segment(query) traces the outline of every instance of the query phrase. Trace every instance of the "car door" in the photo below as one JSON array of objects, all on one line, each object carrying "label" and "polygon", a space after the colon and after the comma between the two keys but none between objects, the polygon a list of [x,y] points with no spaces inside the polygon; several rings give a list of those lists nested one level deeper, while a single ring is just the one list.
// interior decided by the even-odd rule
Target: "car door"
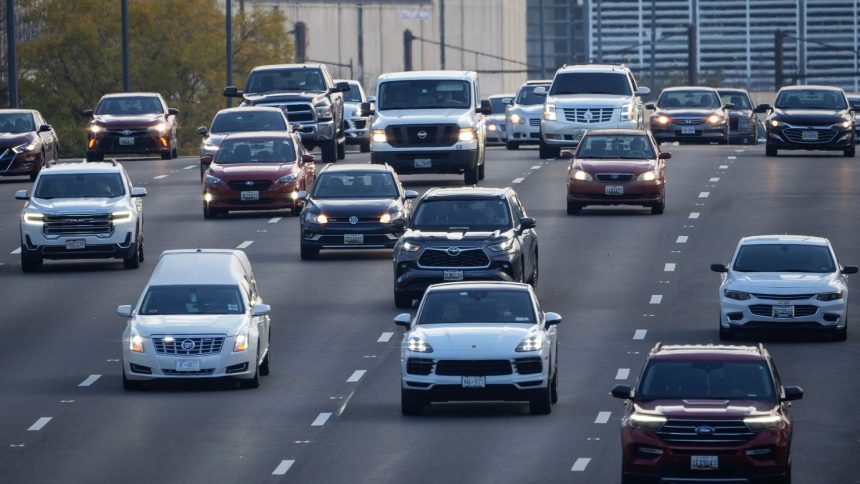
[{"label": "car door", "polygon": [[[261,358],[269,348],[270,325],[270,319],[268,315],[253,317],[252,324],[256,325],[259,341],[259,349]],[[249,289],[249,299],[250,309],[252,313],[256,304],[264,304],[257,288],[253,274],[249,273],[246,277]]]},{"label": "car door", "polygon": [[54,160],[56,153],[56,138],[53,131],[41,132],[40,127],[46,123],[39,112],[33,112],[33,119],[37,137],[40,139],[40,147],[44,154],[43,164],[47,165],[48,160]]},{"label": "car door", "polygon": [[315,162],[304,162],[303,157],[306,153],[302,144],[298,136],[294,136],[293,143],[296,148],[297,161],[296,162],[300,169],[299,177],[300,181],[297,188],[301,191],[309,191],[315,180]]},{"label": "car door", "polygon": [[[531,275],[537,263],[537,253],[536,234],[534,229],[526,229],[518,235],[519,241],[522,248],[524,274]],[[522,218],[526,217],[524,209],[517,195],[512,195],[509,201],[511,208],[511,212],[515,227],[519,227],[521,223]]]}]

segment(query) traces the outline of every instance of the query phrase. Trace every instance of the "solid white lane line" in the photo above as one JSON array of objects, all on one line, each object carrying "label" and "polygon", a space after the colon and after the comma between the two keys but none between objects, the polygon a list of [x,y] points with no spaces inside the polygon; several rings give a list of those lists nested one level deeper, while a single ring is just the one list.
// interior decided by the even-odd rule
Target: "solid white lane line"
[{"label": "solid white lane line", "polygon": [[676,238],[676,243],[682,244],[687,242],[689,237],[687,236],[678,236],[677,240]]},{"label": "solid white lane line", "polygon": [[267,222],[270,224],[275,224],[279,222],[282,218],[283,217],[273,217]]},{"label": "solid white lane line", "polygon": [[316,419],[312,422],[311,426],[323,426],[331,416],[333,414],[330,412],[323,412],[325,413],[320,413]]},{"label": "solid white lane line", "polygon": [[253,241],[244,241],[235,248],[240,249],[244,249],[248,247],[253,244]]},{"label": "solid white lane line", "polygon": [[664,266],[664,272],[674,272],[676,267],[676,263],[666,263]]},{"label": "solid white lane line", "polygon": [[596,424],[606,424],[609,420],[611,416],[612,412],[608,411],[602,411],[600,412],[599,412],[594,422]]},{"label": "solid white lane line", "polygon": [[647,330],[645,329],[636,329],[634,333],[633,339],[636,340],[644,340],[647,334]]},{"label": "solid white lane line", "polygon": [[541,165],[534,165],[530,167],[532,168],[530,169],[535,170],[539,169],[543,166]]},{"label": "solid white lane line", "polygon": [[518,184],[525,180],[524,179],[523,177],[517,177],[519,178],[515,178],[512,182],[514,184]]},{"label": "solid white lane line", "polygon": [[387,343],[392,338],[394,333],[392,332],[383,332],[379,338],[378,338],[377,342],[382,343]]},{"label": "solid white lane line", "polygon": [[82,387],[87,387],[91,385],[97,381],[101,376],[100,374],[93,374],[88,377],[82,382],[77,386]]},{"label": "solid white lane line", "polygon": [[709,183],[710,182],[714,183],[719,182],[720,178],[718,177],[713,177],[709,179]]},{"label": "solid white lane line", "polygon": [[615,379],[618,380],[624,380],[628,379],[630,371],[630,369],[626,368],[619,368],[617,371]]},{"label": "solid white lane line", "polygon": [[698,198],[708,198],[710,194],[710,192],[700,192],[698,196]]},{"label": "solid white lane line", "polygon": [[688,218],[691,219],[698,219],[700,215],[700,213],[698,212],[691,212]]},{"label": "solid white lane line", "polygon": [[282,460],[280,464],[276,467],[272,474],[273,475],[285,475],[295,462],[295,460]]},{"label": "solid white lane line", "polygon": [[727,165],[721,165],[720,164],[719,169],[727,169],[730,167]]},{"label": "solid white lane line", "polygon": [[192,164],[194,165],[189,165],[183,168],[185,170],[190,170],[199,166],[196,164]]},{"label": "solid white lane line", "polygon": [[157,180],[165,178],[169,176],[168,174],[164,174],[166,175],[161,175],[153,177],[154,180]]},{"label": "solid white lane line", "polygon": [[653,305],[656,304],[660,304],[662,301],[662,295],[651,295],[651,297],[649,303]]},{"label": "solid white lane line", "polygon": [[571,469],[571,471],[576,472],[581,472],[585,471],[587,467],[591,460],[591,458],[585,458],[581,457],[576,460]]},{"label": "solid white lane line", "polygon": [[21,253],[21,248],[19,245],[19,247],[12,251],[11,252],[10,254],[13,255],[17,255]]},{"label": "solid white lane line", "polygon": [[39,431],[52,420],[52,417],[41,417],[33,424],[26,430],[30,431]]},{"label": "solid white lane line", "polygon": [[351,383],[358,382],[366,372],[366,370],[357,370],[353,372],[353,373],[346,381],[346,382]]}]

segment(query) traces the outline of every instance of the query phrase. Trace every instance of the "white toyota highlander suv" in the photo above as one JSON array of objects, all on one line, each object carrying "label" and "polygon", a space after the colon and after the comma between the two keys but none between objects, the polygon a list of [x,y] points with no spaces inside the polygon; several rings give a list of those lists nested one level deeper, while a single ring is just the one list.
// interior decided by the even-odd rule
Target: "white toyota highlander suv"
[{"label": "white toyota highlander suv", "polygon": [[642,97],[650,94],[650,88],[638,86],[630,69],[620,65],[565,65],[557,71],[549,89],[538,87],[534,94],[546,96],[541,124],[540,158],[554,158],[559,156],[561,147],[576,146],[586,130],[602,128],[645,129],[645,116]]}]

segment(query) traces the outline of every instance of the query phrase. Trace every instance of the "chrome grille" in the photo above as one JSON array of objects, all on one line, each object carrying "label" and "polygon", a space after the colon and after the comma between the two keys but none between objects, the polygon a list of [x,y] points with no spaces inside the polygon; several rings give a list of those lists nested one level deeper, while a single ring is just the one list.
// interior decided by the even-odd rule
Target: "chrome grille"
[{"label": "chrome grille", "polygon": [[[838,132],[833,128],[818,128],[814,127],[806,128],[798,128],[792,127],[790,128],[785,128],[783,131],[784,136],[791,142],[807,144],[825,143],[829,143],[837,136]],[[818,140],[803,140],[803,131],[818,131]]]},{"label": "chrome grille", "polygon": [[479,376],[502,375],[511,375],[513,372],[510,360],[437,360],[435,374],[449,376]]},{"label": "chrome grille", "polygon": [[529,121],[529,125],[533,127],[540,127],[541,125],[541,119],[539,118],[530,118]]},{"label": "chrome grille", "polygon": [[[749,309],[752,314],[758,316],[773,317],[773,305],[762,304],[750,305]],[[794,305],[794,317],[806,317],[814,315],[817,311],[819,307],[812,305]]]},{"label": "chrome grille", "polygon": [[755,297],[759,299],[784,300],[799,300],[812,298],[816,294],[792,294],[780,295],[772,294],[754,293],[750,293]]},{"label": "chrome grille", "polygon": [[44,221],[43,230],[46,235],[85,235],[110,234],[113,230],[111,218],[111,214],[65,214],[61,215],[46,215]]},{"label": "chrome grille", "polygon": [[625,173],[597,173],[595,176],[598,181],[607,182],[627,182],[632,180],[634,176],[633,174]]},{"label": "chrome grille", "polygon": [[699,125],[704,124],[705,120],[700,118],[672,118],[673,124],[690,126],[691,125]]},{"label": "chrome grille", "polygon": [[481,248],[472,248],[460,249],[455,254],[453,250],[448,249],[457,249],[459,248],[429,248],[424,250],[418,261],[419,267],[426,268],[485,268],[490,266],[490,260]]},{"label": "chrome grille", "polygon": [[516,358],[514,361],[515,366],[518,374],[536,374],[542,372],[542,359],[539,357],[528,357],[526,358]]},{"label": "chrome grille", "polygon": [[[669,419],[656,434],[664,441],[668,443],[687,445],[713,445],[740,444],[745,442],[756,434],[749,430],[742,420],[713,420],[691,419]],[[707,433],[702,430],[713,430]]]},{"label": "chrome grille", "polygon": [[216,354],[221,352],[225,338],[222,336],[159,336],[151,338],[157,354],[186,355],[195,355]]},{"label": "chrome grille", "polygon": [[272,180],[248,180],[246,181],[233,181],[227,182],[232,191],[265,191],[269,189],[272,183]]},{"label": "chrome grille", "polygon": [[122,137],[148,136],[148,129],[122,129],[120,130],[105,130],[104,134],[113,136]]},{"label": "chrome grille", "polygon": [[563,110],[566,120],[572,122],[586,124],[604,123],[611,121],[614,110],[613,108],[569,108]]}]

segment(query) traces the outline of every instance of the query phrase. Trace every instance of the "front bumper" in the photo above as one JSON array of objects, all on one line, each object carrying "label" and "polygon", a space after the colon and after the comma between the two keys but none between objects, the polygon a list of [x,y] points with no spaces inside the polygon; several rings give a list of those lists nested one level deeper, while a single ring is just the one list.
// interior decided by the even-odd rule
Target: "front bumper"
[{"label": "front bumper", "polygon": [[317,141],[328,141],[336,138],[334,119],[328,121],[306,122],[299,122],[303,126],[298,131],[304,144],[309,147],[313,147]]},{"label": "front bumper", "polygon": [[[203,194],[204,203],[212,208],[230,210],[268,210],[289,208],[294,210],[302,205],[297,198],[298,194],[297,187],[294,183],[282,183],[272,182],[268,190],[252,190],[248,191],[234,190],[225,183],[224,185],[206,185]],[[258,194],[255,201],[252,195],[246,195],[243,200],[243,194],[252,192]]]},{"label": "front bumper", "polygon": [[577,123],[560,120],[553,121],[542,119],[540,127],[541,139],[545,144],[553,146],[576,146],[586,131],[593,129],[637,129],[638,125],[637,120],[621,121],[612,121],[601,123]]},{"label": "front bumper", "polygon": [[488,122],[486,133],[486,140],[487,144],[491,144],[498,145],[505,144],[507,140],[506,127],[504,123],[498,124],[492,124],[496,129],[490,129],[490,125]]},{"label": "front bumper", "polygon": [[382,151],[375,148],[382,143],[371,143],[371,162],[375,164],[390,164],[398,174],[461,174],[467,169],[473,168],[477,165],[479,157],[477,146],[473,149],[458,149],[460,144],[442,149],[429,149],[415,150],[411,149],[389,150]]},{"label": "front bumper", "polygon": [[[144,353],[133,352],[128,347],[128,336],[124,337],[123,359],[123,365],[126,378],[130,380],[187,379],[208,379],[228,377],[232,378],[247,379],[253,378],[256,372],[255,356],[257,352],[256,343],[252,343],[247,350],[240,352],[231,351],[235,341],[235,337],[225,337],[221,353],[212,354],[181,356],[170,354],[156,354],[150,338],[144,338]],[[177,371],[177,362],[186,359],[198,360],[200,364],[200,371]]]},{"label": "front bumper", "polygon": [[[798,150],[844,150],[853,147],[855,143],[854,131],[850,128],[818,127],[811,129],[805,129],[791,126],[775,127],[767,125],[766,145],[779,149]],[[816,131],[818,140],[803,141],[804,131]]]},{"label": "front bumper", "polygon": [[395,291],[406,294],[411,294],[418,300],[431,284],[446,282],[451,282],[451,271],[462,271],[462,281],[503,281],[508,282],[520,280],[523,271],[520,254],[516,253],[499,253],[491,255],[489,267],[483,268],[434,268],[420,267],[417,263],[418,258],[407,260],[394,260],[395,279],[394,284]]},{"label": "front bumper", "polygon": [[[648,206],[662,201],[665,190],[665,182],[660,180],[648,181],[633,181],[621,183],[616,183],[596,181],[588,181],[570,180],[568,184],[567,201],[584,205],[644,205]],[[622,186],[623,194],[606,194],[607,186]]]},{"label": "front bumper", "polygon": [[509,121],[506,125],[507,137],[507,141],[522,144],[538,144],[541,137],[541,120],[539,116],[532,118],[523,118],[521,123],[515,124]]},{"label": "front bumper", "polygon": [[[728,141],[729,129],[728,124],[712,125],[704,121],[702,123],[693,125],[683,124],[683,125],[673,122],[663,125],[651,122],[651,131],[655,139],[658,143],[667,142],[696,142],[707,143],[713,141]],[[692,133],[685,133],[685,131],[692,127]]]},{"label": "front bumper", "polygon": [[[23,242],[21,250],[31,254],[38,255],[45,259],[57,260],[68,259],[120,259],[129,257],[136,252],[136,236],[135,231],[136,221],[114,224],[112,232],[106,234],[90,235],[80,234],[58,235],[46,235],[39,226],[26,226],[22,227],[21,237]],[[70,248],[69,241],[83,241],[83,246],[75,245],[80,248]]]},{"label": "front bumper", "polygon": [[779,307],[779,300],[761,299],[752,296],[750,300],[742,301],[734,300],[721,295],[720,300],[720,323],[723,328],[731,330],[762,330],[775,329],[816,330],[829,331],[840,330],[845,327],[847,302],[847,298],[831,301],[819,301],[814,297],[802,300],[791,300],[789,305],[794,306],[795,317],[773,317],[774,306]]},{"label": "front bumper", "polygon": [[346,137],[346,142],[349,144],[357,144],[369,142],[370,136],[370,127],[372,119],[369,117],[357,117],[355,118],[350,118],[344,121],[344,125]]},{"label": "front bumper", "polygon": [[[128,136],[123,136],[122,134],[111,131],[105,131],[94,134],[90,133],[87,142],[87,153],[96,153],[135,154],[158,154],[170,151],[172,141],[169,134],[162,135],[157,132],[148,131],[146,132],[135,132]],[[122,140],[132,140],[130,141],[120,141]]]},{"label": "front bumper", "polygon": [[0,148],[0,176],[7,176],[28,175],[32,173],[34,166],[38,166],[41,160],[41,152],[37,151],[32,151],[16,154],[10,148]]},{"label": "front bumper", "polygon": [[[336,223],[320,224],[301,221],[301,245],[308,248],[319,249],[370,249],[393,248],[403,231],[402,229],[396,229],[390,224],[385,224],[378,222],[360,222],[356,224],[344,223]],[[356,242],[356,235],[360,235],[361,242]]]}]

